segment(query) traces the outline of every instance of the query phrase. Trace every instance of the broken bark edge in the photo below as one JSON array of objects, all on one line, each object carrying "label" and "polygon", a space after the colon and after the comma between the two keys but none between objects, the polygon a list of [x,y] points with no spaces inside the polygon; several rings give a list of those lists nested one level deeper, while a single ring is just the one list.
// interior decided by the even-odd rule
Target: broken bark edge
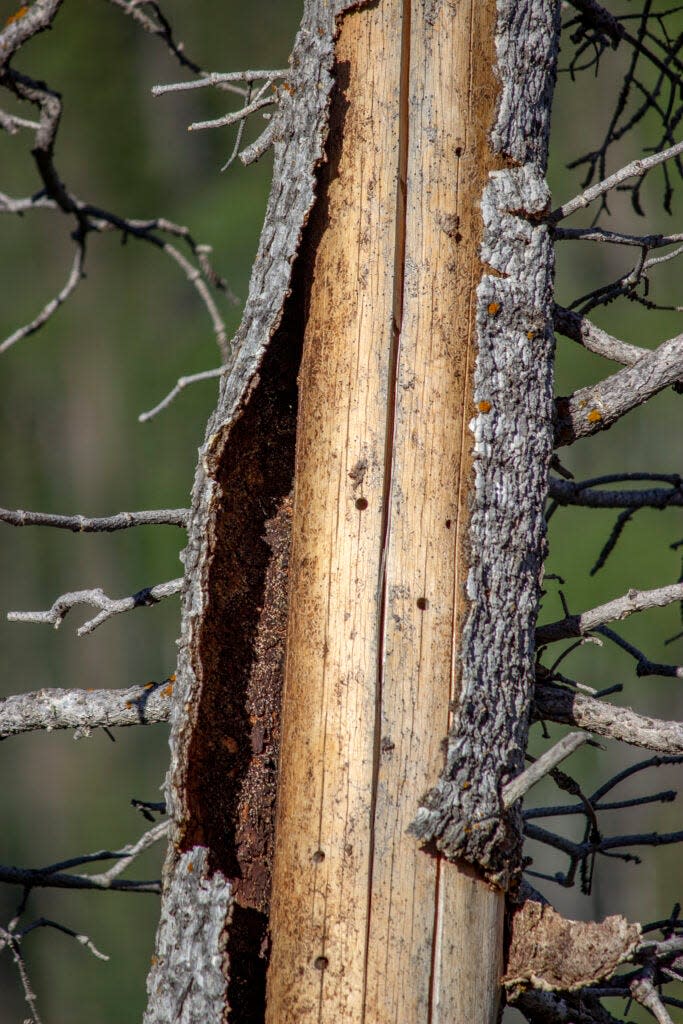
[{"label": "broken bark edge", "polygon": [[621,964],[630,960],[641,940],[641,928],[619,915],[608,916],[601,922],[583,922],[564,918],[552,906],[535,899],[526,899],[521,905],[512,907],[510,918],[511,934],[506,973],[501,981],[508,991],[510,1001],[528,988],[549,992],[573,992],[608,979]]}]

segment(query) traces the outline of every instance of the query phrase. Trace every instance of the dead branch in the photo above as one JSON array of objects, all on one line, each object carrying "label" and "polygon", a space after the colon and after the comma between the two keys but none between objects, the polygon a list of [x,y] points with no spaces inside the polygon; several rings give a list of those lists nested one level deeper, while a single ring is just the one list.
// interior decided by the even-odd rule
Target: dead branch
[{"label": "dead branch", "polygon": [[[136,843],[127,845],[120,850],[102,850],[36,869],[27,869],[0,865],[0,882],[22,886],[26,889],[39,888],[54,888],[87,889],[103,891],[121,891],[159,894],[161,884],[157,881],[140,881],[121,879],[117,876],[130,865],[136,857],[166,835],[169,828],[169,821],[161,821],[144,833]],[[104,860],[116,860],[114,867],[100,874],[68,874],[67,869]]]},{"label": "dead branch", "polygon": [[615,48],[624,36],[624,29],[617,18],[595,0],[570,0],[571,5],[581,14],[586,23],[608,37]]},{"label": "dead branch", "polygon": [[542,778],[549,773],[560,763],[591,738],[586,733],[575,732],[567,735],[545,752],[526,769],[503,788],[503,805],[508,809]]},{"label": "dead branch", "polygon": [[36,1007],[36,996],[32,989],[21,950],[19,941],[10,931],[0,928],[0,941],[9,948],[20,978],[25,1000],[29,1007],[31,1014],[31,1024],[41,1024],[41,1020]]},{"label": "dead branch", "polygon": [[7,195],[0,192],[0,213],[13,213],[21,215],[29,210],[38,209],[56,209],[58,205],[52,200],[47,198],[42,191],[31,197],[18,199],[14,199]]},{"label": "dead branch", "polygon": [[670,488],[655,488],[647,490],[600,490],[594,489],[585,483],[563,480],[551,477],[549,484],[549,495],[560,507],[566,505],[608,509],[625,508],[636,509],[649,507],[661,510],[670,506],[683,506],[683,480],[679,477],[672,477]]},{"label": "dead branch", "polygon": [[[201,67],[185,55],[183,44],[175,41],[170,24],[164,15],[158,3],[152,0],[108,0],[112,4],[128,15],[146,32],[161,39],[171,53],[179,62],[183,66],[195,73],[201,73]],[[150,9],[154,17],[150,17],[140,8],[145,7]]]},{"label": "dead branch", "polygon": [[45,611],[11,612],[7,615],[8,620],[17,622],[50,623],[57,629],[72,607],[83,604],[101,609],[98,615],[84,623],[77,631],[79,637],[90,633],[109,618],[135,608],[151,606],[168,597],[180,592],[184,578],[177,579],[143,589],[131,596],[119,599],[111,599],[99,588],[63,594],[53,604],[51,608]]},{"label": "dead branch", "polygon": [[636,662],[636,674],[640,677],[654,675],[675,678],[683,678],[683,667],[676,665],[671,665],[652,662],[643,652],[620,636],[613,630],[604,625],[597,627],[596,631],[610,640],[633,657]]},{"label": "dead branch", "polygon": [[627,366],[632,366],[642,358],[651,354],[651,350],[643,347],[634,345],[612,336],[594,324],[586,317],[574,311],[555,305],[554,310],[555,330],[580,344],[589,351]]},{"label": "dead branch", "polygon": [[189,513],[189,509],[167,509],[136,512],[122,512],[112,516],[90,518],[79,515],[57,515],[20,510],[0,509],[0,521],[17,527],[32,526],[43,526],[69,530],[76,533],[111,532],[147,525],[169,525],[186,528]]},{"label": "dead branch", "polygon": [[562,620],[538,628],[536,632],[537,644],[541,645],[573,637],[583,636],[608,622],[621,620],[636,612],[657,607],[664,607],[677,601],[683,600],[683,582],[647,591],[630,590],[621,597],[578,615],[571,615]]},{"label": "dead branch", "polygon": [[[243,82],[250,86],[259,81],[273,82],[280,78],[284,78],[292,73],[290,69],[265,70],[261,69],[221,73],[213,72],[204,74],[200,79],[192,81],[157,85],[152,88],[152,95],[157,96],[174,92],[187,91],[233,83]],[[242,96],[246,90],[242,90]]]},{"label": "dead branch", "polygon": [[597,998],[578,993],[570,994],[559,994],[532,989],[528,989],[508,999],[509,1004],[519,1010],[531,1024],[620,1024],[604,1007]]},{"label": "dead branch", "polygon": [[31,130],[37,130],[39,127],[39,123],[13,115],[8,114],[4,111],[0,110],[0,128],[11,135],[16,135],[21,128],[25,128]]},{"label": "dead branch", "polygon": [[42,917],[36,919],[28,925],[12,933],[17,938],[22,939],[33,931],[39,928],[46,927],[57,930],[73,938],[81,945],[88,949],[96,958],[107,962],[110,958],[97,949],[89,936],[78,932],[54,920]]},{"label": "dead branch", "polygon": [[52,731],[66,729],[75,729],[78,737],[89,735],[92,729],[153,724],[168,721],[174,680],[173,676],[160,683],[152,683],[115,690],[92,690],[47,688],[37,691],[9,696],[0,700],[0,740],[16,735],[37,730]]},{"label": "dead branch", "polygon": [[0,67],[5,66],[24,43],[36,35],[50,28],[63,0],[36,0],[29,9],[23,7],[23,14],[19,17],[10,18],[4,29],[0,34]]},{"label": "dead branch", "polygon": [[594,226],[586,228],[557,228],[554,232],[555,240],[587,241],[645,248],[649,250],[683,242],[683,233],[676,233],[666,235],[659,233],[644,235],[636,235],[614,231]]},{"label": "dead branch", "polygon": [[223,375],[227,370],[227,366],[222,366],[215,369],[201,372],[196,374],[180,377],[176,384],[166,396],[154,407],[138,416],[138,420],[140,423],[149,421],[170,405],[175,399],[188,385],[205,380],[214,379]]},{"label": "dead branch", "polygon": [[651,169],[683,153],[683,141],[649,157],[637,159],[624,166],[605,179],[597,183],[553,211],[549,217],[549,223],[555,224],[579,210],[587,207],[598,198],[604,195],[632,177],[640,177]]},{"label": "dead branch", "polygon": [[67,281],[57,295],[47,303],[37,316],[33,320],[19,328],[0,343],[0,354],[6,351],[17,342],[35,333],[47,322],[74,291],[78,284],[84,276],[85,244],[84,238],[79,238],[77,242],[77,249]]},{"label": "dead branch", "polygon": [[218,118],[200,122],[194,122],[188,126],[188,131],[194,131],[217,128],[226,127],[242,121],[257,111],[273,104],[277,102],[277,93],[276,95],[261,97],[254,100],[250,103],[236,111],[229,113]]},{"label": "dead branch", "polygon": [[556,399],[555,446],[559,447],[572,444],[577,440],[607,429],[628,412],[642,404],[665,388],[674,384],[683,374],[683,334],[670,339],[633,365],[616,373],[595,385],[579,389],[570,396]]},{"label": "dead branch", "polygon": [[683,753],[683,723],[656,719],[638,714],[630,708],[616,706],[579,693],[573,693],[556,685],[544,683],[536,685],[535,698],[535,712],[538,718],[585,729],[596,735],[667,754]]}]

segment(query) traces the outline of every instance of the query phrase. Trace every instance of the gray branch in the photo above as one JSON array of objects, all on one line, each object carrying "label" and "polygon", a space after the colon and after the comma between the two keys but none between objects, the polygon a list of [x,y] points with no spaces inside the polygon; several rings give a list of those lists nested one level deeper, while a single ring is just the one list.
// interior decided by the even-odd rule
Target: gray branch
[{"label": "gray branch", "polygon": [[556,399],[555,447],[559,447],[572,444],[577,440],[607,429],[623,416],[678,380],[683,374],[683,334],[664,342],[657,349],[640,359],[633,365],[616,373],[595,385],[579,389],[570,396]]},{"label": "gray branch", "polygon": [[44,526],[69,530],[73,532],[113,532],[145,525],[170,525],[186,528],[189,510],[185,509],[169,509],[119,513],[111,516],[90,518],[79,515],[58,515],[20,510],[0,509],[0,521],[17,527],[32,526]]},{"label": "gray branch", "polygon": [[507,810],[530,789],[579,747],[588,741],[591,737],[584,733],[575,732],[567,735],[545,752],[537,759],[527,769],[517,776],[503,788],[503,804]]},{"label": "gray branch", "polygon": [[99,588],[62,594],[47,611],[10,612],[7,617],[9,621],[40,623],[50,623],[57,629],[72,607],[83,604],[100,609],[99,614],[86,622],[77,631],[79,637],[90,633],[109,618],[135,608],[149,606],[180,592],[183,584],[183,577],[142,590],[131,596],[119,599],[111,599]]},{"label": "gray branch", "polygon": [[555,305],[554,310],[554,323],[556,331],[580,344],[589,351],[627,366],[632,366],[645,356],[651,355],[651,350],[643,347],[634,345],[614,337],[591,322],[588,318],[568,309]]},{"label": "gray branch", "polygon": [[560,687],[549,684],[537,684],[535,694],[535,711],[538,718],[581,728],[606,738],[621,741],[636,746],[667,754],[683,754],[683,723],[656,719],[636,713],[631,708],[612,705],[583,694],[570,692]]},{"label": "gray branch", "polygon": [[582,193],[553,211],[549,218],[550,223],[556,223],[581,209],[585,208],[598,198],[630,178],[640,176],[654,167],[683,153],[683,142],[679,142],[670,148],[654,154],[650,157],[637,159],[621,168],[605,179],[588,188]]},{"label": "gray branch", "polygon": [[16,735],[37,730],[51,731],[74,728],[79,736],[88,735],[91,729],[153,724],[167,721],[170,712],[173,678],[158,684],[154,683],[122,689],[106,689],[94,690],[47,688],[36,691],[8,696],[0,701],[0,740]]},{"label": "gray branch", "polygon": [[592,630],[609,622],[621,620],[636,612],[657,607],[663,607],[675,602],[683,600],[683,583],[678,583],[647,591],[629,590],[626,595],[578,615],[573,615],[537,629],[536,640],[539,645],[585,635]]}]

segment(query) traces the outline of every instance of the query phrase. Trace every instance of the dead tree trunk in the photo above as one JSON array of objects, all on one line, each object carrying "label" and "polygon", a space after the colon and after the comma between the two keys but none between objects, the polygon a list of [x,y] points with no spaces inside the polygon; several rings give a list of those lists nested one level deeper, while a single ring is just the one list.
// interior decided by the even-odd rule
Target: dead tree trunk
[{"label": "dead tree trunk", "polygon": [[[494,1021],[502,966],[503,894],[520,869],[519,813],[504,804],[503,787],[522,770],[533,679],[533,640],[543,545],[542,511],[552,439],[552,249],[541,217],[548,204],[544,175],[558,24],[555,0],[335,4],[308,0],[285,97],[270,129],[275,146],[274,184],[234,361],[209,428],[197,471],[186,561],[187,581],[173,723],[169,797],[175,822],[146,1021],[338,1022]],[[286,646],[285,697],[280,720],[280,689]],[[265,967],[272,940],[265,1009]]]}]

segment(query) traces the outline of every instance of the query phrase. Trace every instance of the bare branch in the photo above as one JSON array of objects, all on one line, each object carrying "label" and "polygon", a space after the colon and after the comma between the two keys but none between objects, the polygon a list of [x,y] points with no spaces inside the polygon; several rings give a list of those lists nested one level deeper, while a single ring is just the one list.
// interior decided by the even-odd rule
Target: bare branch
[{"label": "bare branch", "polygon": [[94,690],[48,688],[32,692],[9,696],[0,700],[0,741],[15,735],[37,730],[51,731],[65,729],[76,729],[78,737],[88,735],[91,729],[153,724],[168,721],[175,676],[160,683],[154,683],[115,690],[108,689]]},{"label": "bare branch", "polygon": [[210,316],[212,323],[217,345],[223,359],[227,361],[229,354],[229,348],[225,324],[199,270],[192,265],[179,251],[176,247],[164,242],[163,249],[183,270],[188,280],[197,291],[203,301]]},{"label": "bare branch", "polygon": [[0,509],[0,521],[17,527],[32,526],[44,526],[69,530],[75,533],[112,532],[147,525],[172,525],[178,527],[187,528],[189,509],[169,509],[134,512],[123,512],[112,516],[91,518],[80,515],[57,515],[19,510]]},{"label": "bare branch", "polygon": [[615,48],[624,36],[624,30],[617,18],[595,0],[570,0],[571,5],[580,12],[585,21],[598,31],[608,36]]},{"label": "bare branch", "polygon": [[[161,884],[157,881],[140,881],[119,879],[118,875],[129,866],[136,857],[166,835],[170,826],[169,821],[161,821],[146,832],[136,843],[128,845],[117,851],[103,850],[37,869],[27,869],[0,865],[0,882],[22,886],[26,889],[37,888],[57,888],[136,892],[159,894]],[[111,869],[98,875],[70,874],[63,869],[103,860],[117,860],[117,864]]]},{"label": "bare branch", "polygon": [[62,4],[63,0],[35,0],[31,7],[23,13],[21,17],[10,18],[4,29],[0,34],[0,68],[6,66],[10,59],[26,41],[43,31],[51,27],[53,20]]},{"label": "bare branch", "polygon": [[572,444],[579,439],[609,428],[617,420],[665,388],[674,384],[683,374],[683,334],[670,339],[633,365],[616,373],[595,385],[579,389],[570,396],[556,399],[555,445],[559,447]]},{"label": "bare branch", "polygon": [[655,1018],[659,1024],[673,1024],[671,1018],[661,1000],[651,980],[646,977],[640,977],[632,982],[630,988],[631,993],[634,999],[649,1011]]},{"label": "bare branch", "polygon": [[677,233],[666,235],[660,233],[645,235],[635,235],[613,231],[598,227],[590,227],[586,228],[557,228],[554,232],[555,240],[579,240],[603,243],[631,246],[650,249],[659,248],[683,242],[683,233]]},{"label": "bare branch", "polygon": [[580,344],[589,351],[627,366],[632,366],[645,356],[651,355],[652,350],[626,342],[614,337],[595,325],[586,317],[575,312],[556,305],[554,309],[555,330]]},{"label": "bare branch", "polygon": [[77,630],[78,636],[83,636],[91,632],[109,618],[135,608],[149,606],[180,592],[183,584],[183,577],[142,590],[131,596],[115,600],[110,598],[99,588],[63,594],[57,599],[49,610],[36,612],[10,612],[7,617],[9,621],[40,623],[51,623],[57,629],[69,611],[75,606],[84,604],[101,609],[98,615],[85,623]]},{"label": "bare branch", "polygon": [[683,506],[683,482],[680,478],[669,488],[659,488],[647,490],[599,490],[586,488],[574,481],[560,480],[551,476],[549,483],[549,496],[561,506],[567,505],[608,509],[625,508],[636,509],[648,507],[662,510],[670,506]]},{"label": "bare branch", "polygon": [[654,167],[678,156],[683,152],[683,141],[674,145],[651,156],[637,159],[621,168],[605,179],[588,188],[582,193],[556,209],[549,215],[549,222],[553,224],[588,206],[594,201],[630,178],[642,175]]},{"label": "bare branch", "polygon": [[643,652],[627,641],[605,625],[597,627],[596,631],[605,636],[634,658],[637,664],[636,672],[639,677],[655,675],[673,678],[683,678],[683,666],[671,665],[652,662]]},{"label": "bare branch", "polygon": [[[158,4],[152,0],[113,0],[109,0],[110,3],[122,10],[128,15],[145,31],[163,40],[169,50],[181,65],[196,73],[201,73],[201,67],[185,55],[183,45],[175,42],[170,25]],[[156,21],[141,10],[142,6],[150,8],[156,18]]]},{"label": "bare branch", "polygon": [[36,997],[30,984],[19,942],[15,936],[10,931],[0,928],[0,939],[4,945],[8,946],[18,971],[24,995],[25,1000],[28,1005],[31,1012],[31,1019],[30,1024],[41,1024],[41,1020],[36,1007]]},{"label": "bare branch", "polygon": [[138,418],[139,422],[146,422],[150,420],[170,405],[175,399],[188,385],[205,380],[214,379],[223,375],[227,370],[227,366],[222,366],[215,369],[179,378],[176,384],[166,396],[156,406],[149,410],[140,414]]},{"label": "bare branch", "polygon": [[86,935],[78,932],[56,921],[44,917],[40,917],[27,926],[23,928],[15,934],[22,939],[31,932],[42,927],[48,927],[59,931],[73,938],[80,944],[86,948],[97,958],[104,961],[108,961],[110,957],[98,950],[90,938]]},{"label": "bare branch", "polygon": [[591,738],[587,733],[576,732],[570,733],[545,752],[526,769],[503,788],[503,803],[505,808],[509,808],[543,777],[549,773],[560,763]]},{"label": "bare branch", "polygon": [[4,111],[0,110],[0,128],[11,135],[16,135],[21,128],[25,128],[31,130],[36,130],[40,127],[39,122],[32,121],[13,115],[8,114]]},{"label": "bare branch", "polygon": [[536,685],[535,698],[535,710],[538,718],[585,729],[596,735],[667,754],[683,754],[683,723],[656,719],[641,715],[626,707],[619,707],[579,693],[573,693],[555,685],[542,683]]},{"label": "bare branch", "polygon": [[[169,93],[199,89],[211,86],[218,86],[243,82],[248,85],[263,80],[270,82],[286,77],[291,73],[290,69],[278,69],[274,70],[251,70],[221,73],[214,72],[203,75],[200,79],[191,81],[158,85],[152,88],[152,95],[157,96]],[[240,90],[240,94],[244,95],[247,90]]]},{"label": "bare branch", "polygon": [[609,622],[621,620],[636,612],[657,607],[663,607],[683,599],[683,582],[647,591],[630,590],[621,597],[578,615],[569,616],[564,619],[539,628],[536,632],[537,645],[546,644],[573,637],[581,636]]},{"label": "bare branch", "polygon": [[12,213],[20,215],[28,211],[35,209],[56,209],[57,205],[54,200],[47,198],[42,191],[31,197],[18,199],[14,199],[7,195],[0,192],[0,213]]},{"label": "bare branch", "polygon": [[260,136],[240,153],[239,158],[245,167],[261,158],[274,142],[275,129],[272,120]]},{"label": "bare branch", "polygon": [[85,248],[84,239],[80,238],[77,242],[76,252],[70,273],[65,284],[58,294],[53,299],[49,301],[34,320],[15,331],[0,344],[0,354],[6,351],[17,342],[39,330],[53,315],[74,291],[78,284],[84,276],[83,269],[85,257]]},{"label": "bare branch", "polygon": [[194,122],[188,126],[188,131],[195,131],[215,128],[226,127],[241,121],[261,109],[278,102],[276,93],[275,95],[263,97],[253,100],[252,102],[236,111],[227,114],[220,118],[199,122]]}]

